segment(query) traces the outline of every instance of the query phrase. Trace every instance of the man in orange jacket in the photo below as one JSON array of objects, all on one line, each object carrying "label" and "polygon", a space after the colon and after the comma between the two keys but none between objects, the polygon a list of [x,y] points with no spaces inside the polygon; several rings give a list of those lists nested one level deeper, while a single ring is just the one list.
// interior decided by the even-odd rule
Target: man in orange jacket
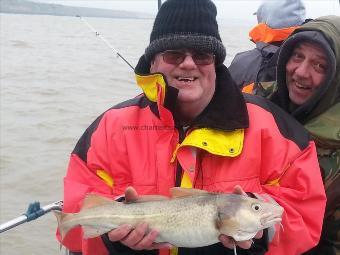
[{"label": "man in orange jacket", "polygon": [[[282,110],[265,99],[249,95],[243,96],[232,80],[228,70],[223,64],[226,55],[226,51],[219,34],[216,18],[217,9],[211,0],[168,0],[161,7],[155,20],[149,44],[135,69],[137,83],[143,91],[141,95],[113,107],[96,119],[83,134],[72,153],[64,185],[64,212],[78,212],[87,193],[95,193],[114,198],[121,196],[130,185],[141,195],[154,194],[169,196],[169,188],[176,186],[202,189],[212,192],[232,193],[239,186],[238,192],[257,193],[259,197],[270,197],[283,207],[282,228],[275,227],[259,232],[254,239],[236,243],[238,254],[298,255],[314,246],[319,240],[325,204],[325,194],[316,155],[315,146],[302,126]],[[169,249],[169,244],[155,244],[158,233],[142,223],[135,228],[123,225],[98,238],[84,239],[81,227],[71,230],[62,242],[72,253],[87,255],[128,254],[176,254],[180,255],[203,254],[211,255],[234,254],[234,240],[222,234],[219,238],[220,242],[207,247],[189,248],[181,247]]]}]

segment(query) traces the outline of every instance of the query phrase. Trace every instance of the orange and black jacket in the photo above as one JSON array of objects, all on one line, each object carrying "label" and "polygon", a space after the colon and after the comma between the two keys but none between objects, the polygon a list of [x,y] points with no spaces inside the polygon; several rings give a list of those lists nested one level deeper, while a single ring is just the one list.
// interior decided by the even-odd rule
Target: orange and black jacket
[{"label": "orange and black jacket", "polygon": [[297,27],[279,28],[274,29],[263,23],[258,23],[249,33],[250,40],[257,45],[254,49],[238,53],[234,58],[229,66],[229,70],[233,79],[239,88],[245,92],[251,92],[254,85],[259,82],[276,81],[276,64],[278,56],[278,50],[281,44]]},{"label": "orange and black jacket", "polygon": [[[115,106],[108,110],[95,120],[84,133],[71,154],[67,174],[64,180],[64,212],[79,212],[85,194],[95,193],[114,198],[123,194],[127,186],[133,186],[139,194],[152,194],[169,195],[169,189],[174,186],[193,187],[213,192],[232,192],[234,185],[240,185],[246,192],[270,195],[284,208],[282,224],[283,228],[277,227],[268,233],[248,250],[238,249],[238,254],[300,254],[317,244],[320,234],[325,204],[325,196],[314,144],[310,139],[306,131],[293,119],[279,108],[265,99],[251,95],[243,96],[232,80],[226,66],[216,66],[216,89],[213,99],[203,112],[184,129],[177,123],[173,114],[178,91],[168,85],[162,73],[149,74],[149,65],[142,56],[135,70],[137,83],[143,89],[143,94]],[[111,243],[105,238],[83,239],[81,227],[70,231],[62,242],[72,252],[80,252],[85,255],[134,254],[234,254],[234,251],[217,244],[211,246],[191,249],[184,248],[156,251],[133,251],[119,243]]]}]

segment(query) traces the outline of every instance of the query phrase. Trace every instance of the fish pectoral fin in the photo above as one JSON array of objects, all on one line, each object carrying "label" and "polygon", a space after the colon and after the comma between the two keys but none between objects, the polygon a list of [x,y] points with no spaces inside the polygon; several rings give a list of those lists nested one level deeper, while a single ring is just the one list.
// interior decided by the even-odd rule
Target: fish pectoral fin
[{"label": "fish pectoral fin", "polygon": [[215,224],[216,227],[220,233],[234,238],[237,234],[238,233],[240,228],[240,224],[233,218],[232,217],[224,218],[220,216],[216,219]]},{"label": "fish pectoral fin", "polygon": [[90,208],[95,207],[101,205],[111,204],[111,205],[117,201],[110,199],[106,197],[101,196],[94,194],[86,194],[88,195],[84,198],[83,203],[82,209],[86,208]]},{"label": "fish pectoral fin", "polygon": [[184,197],[191,196],[206,195],[210,194],[210,193],[204,190],[189,188],[174,187],[170,189],[170,191],[173,199],[174,198]]},{"label": "fish pectoral fin", "polygon": [[102,228],[96,228],[84,226],[83,228],[84,238],[92,238],[97,237],[104,234],[108,232],[113,229],[109,228],[105,228],[101,227]]}]

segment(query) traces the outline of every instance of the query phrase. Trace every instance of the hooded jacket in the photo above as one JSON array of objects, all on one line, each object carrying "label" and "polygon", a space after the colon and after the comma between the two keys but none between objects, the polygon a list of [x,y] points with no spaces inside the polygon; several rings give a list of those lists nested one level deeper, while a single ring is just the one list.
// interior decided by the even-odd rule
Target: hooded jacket
[{"label": "hooded jacket", "polygon": [[237,85],[241,89],[245,88],[245,92],[253,87],[254,83],[275,80],[277,55],[275,54],[284,40],[297,28],[305,21],[305,7],[302,1],[290,0],[265,0],[259,7],[256,12],[258,23],[249,33],[250,40],[257,45],[254,49],[238,53],[234,58],[229,68],[232,76]]},{"label": "hooded jacket", "polygon": [[[288,112],[301,123],[302,123],[309,132],[316,143],[317,147],[319,161],[323,176],[328,201],[327,204],[322,236],[319,245],[307,254],[313,254],[334,255],[340,253],[340,241],[339,237],[340,227],[340,213],[339,209],[340,203],[340,16],[324,16],[316,19],[302,26],[291,35],[281,47],[278,60],[277,69],[277,81],[274,85],[262,84],[262,87],[255,88],[255,93],[265,95],[272,101]],[[286,64],[290,56],[293,49],[297,43],[304,41],[315,42],[324,49],[328,60],[328,69],[326,74],[326,78],[315,95],[303,104],[299,106],[291,107],[286,82]]]},{"label": "hooded jacket", "polygon": [[318,44],[325,50],[329,63],[329,67],[327,71],[326,78],[319,90],[315,95],[315,96],[299,107],[295,109],[291,113],[295,118],[303,124],[324,112],[331,107],[340,102],[340,85],[339,81],[340,75],[340,36],[340,16],[324,16],[307,23],[293,33],[281,48],[277,65],[277,84],[278,90],[272,95],[271,100],[277,104],[285,110],[289,110],[289,103],[288,90],[286,84],[286,74],[285,67],[287,62],[296,43],[307,40]]},{"label": "hooded jacket", "polygon": [[[97,193],[110,197],[115,197],[123,194],[127,186],[133,186],[139,194],[154,194],[169,195],[169,189],[174,186],[193,187],[213,192],[231,192],[235,185],[241,185],[244,191],[272,196],[285,210],[282,222],[283,228],[276,227],[273,232],[265,231],[265,235],[248,250],[237,249],[237,254],[288,254],[295,255],[300,254],[315,245],[319,238],[325,203],[325,196],[313,142],[309,140],[308,133],[292,118],[278,107],[262,98],[251,95],[243,96],[231,79],[229,72],[224,65],[216,67],[216,89],[212,100],[202,113],[184,130],[177,122],[172,113],[176,103],[178,91],[167,84],[165,77],[161,73],[149,74],[150,65],[142,56],[135,70],[137,83],[143,90],[143,94],[135,98],[115,106],[104,113],[87,129],[72,152],[67,174],[64,180],[64,212],[76,212],[80,210],[83,199],[87,193]],[[85,255],[130,254],[169,254],[169,251],[134,251],[117,242],[112,244],[103,238],[83,239],[80,227],[70,231],[63,241],[64,245],[74,252],[81,252]],[[172,254],[210,254],[234,254],[233,250],[228,249],[219,243],[211,246],[192,249],[176,248]]]}]

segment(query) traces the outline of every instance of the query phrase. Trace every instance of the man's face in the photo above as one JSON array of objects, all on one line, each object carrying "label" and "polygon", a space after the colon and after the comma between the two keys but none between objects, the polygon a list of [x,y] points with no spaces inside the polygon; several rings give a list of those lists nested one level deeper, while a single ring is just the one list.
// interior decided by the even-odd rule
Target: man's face
[{"label": "man's face", "polygon": [[298,43],[293,52],[286,65],[286,81],[290,100],[294,103],[298,105],[302,105],[315,94],[318,88],[320,87],[326,76],[327,66],[328,64],[326,55],[323,49],[315,43],[307,42]]},{"label": "man's face", "polygon": [[166,76],[167,81],[169,85],[178,89],[179,90],[178,99],[178,103],[180,107],[191,106],[197,106],[198,111],[204,109],[208,104],[213,96],[215,89],[215,83],[216,77],[214,61],[214,56],[211,54],[196,52],[189,50],[177,50],[173,51],[167,51],[157,54],[151,64],[150,73],[161,72]]}]

